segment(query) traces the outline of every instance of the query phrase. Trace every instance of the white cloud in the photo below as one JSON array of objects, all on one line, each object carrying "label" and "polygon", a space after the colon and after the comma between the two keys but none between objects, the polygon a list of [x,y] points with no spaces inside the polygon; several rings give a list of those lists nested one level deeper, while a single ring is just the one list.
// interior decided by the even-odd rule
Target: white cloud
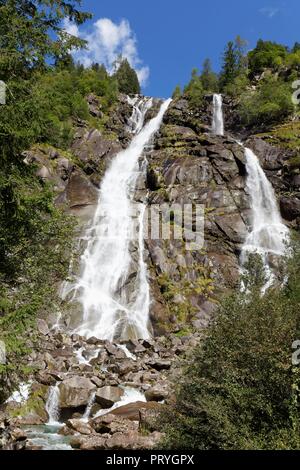
[{"label": "white cloud", "polygon": [[264,7],[259,10],[260,13],[268,17],[268,18],[272,18],[280,12],[280,9],[276,7]]},{"label": "white cloud", "polygon": [[125,19],[121,20],[119,24],[115,23],[108,18],[101,18],[95,22],[89,30],[81,30],[67,19],[64,22],[64,28],[68,33],[86,40],[88,44],[86,50],[74,51],[73,55],[75,59],[87,67],[96,62],[104,65],[110,73],[112,73],[114,63],[120,54],[128,60],[130,64],[136,71],[141,85],[146,85],[149,75],[149,67],[143,65],[141,60],[138,54],[136,37],[130,26],[129,22]]}]

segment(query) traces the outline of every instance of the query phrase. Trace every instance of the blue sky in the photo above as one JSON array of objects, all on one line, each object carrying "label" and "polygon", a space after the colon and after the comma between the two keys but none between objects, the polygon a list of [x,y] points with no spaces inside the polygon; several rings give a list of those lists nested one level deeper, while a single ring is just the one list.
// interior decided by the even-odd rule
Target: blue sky
[{"label": "blue sky", "polygon": [[254,47],[258,38],[267,39],[290,45],[300,40],[299,22],[300,18],[300,0],[253,0],[248,3],[237,0],[213,0],[209,1],[191,0],[83,0],[83,9],[93,13],[93,20],[78,30],[73,30],[74,33],[89,39],[92,51],[81,56],[87,63],[93,59],[102,57],[108,68],[117,52],[126,52],[137,70],[144,84],[143,93],[153,96],[168,97],[172,92],[176,84],[184,85],[188,80],[193,67],[200,67],[206,57],[210,57],[215,69],[219,70],[222,52],[227,41],[239,34],[249,42],[249,48]]}]

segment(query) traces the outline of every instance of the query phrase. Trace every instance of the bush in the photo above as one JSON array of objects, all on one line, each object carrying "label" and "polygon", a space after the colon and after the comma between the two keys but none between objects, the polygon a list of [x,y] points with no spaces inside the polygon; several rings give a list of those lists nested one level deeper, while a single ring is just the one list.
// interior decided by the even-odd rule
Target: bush
[{"label": "bush", "polygon": [[211,326],[203,343],[196,348],[181,376],[180,384],[176,386],[176,407],[167,409],[161,417],[162,428],[167,433],[163,445],[166,449],[300,449],[299,423],[300,413],[299,398],[300,368],[292,365],[292,343],[299,338],[300,328],[299,302],[300,298],[299,250],[290,262],[288,284],[282,289],[273,289],[261,298],[259,287],[254,281],[249,295],[238,293],[234,294],[221,304],[216,322]]},{"label": "bush", "polygon": [[243,123],[247,125],[252,125],[267,124],[279,122],[292,113],[294,109],[291,97],[291,90],[289,85],[272,76],[268,76],[262,81],[255,90],[248,91],[242,95],[239,110]]},{"label": "bush", "polygon": [[280,44],[275,43],[275,42],[259,40],[257,43],[256,48],[249,52],[248,56],[250,73],[253,75],[260,73],[266,68],[270,68],[276,71],[283,64],[288,52],[286,47]]}]

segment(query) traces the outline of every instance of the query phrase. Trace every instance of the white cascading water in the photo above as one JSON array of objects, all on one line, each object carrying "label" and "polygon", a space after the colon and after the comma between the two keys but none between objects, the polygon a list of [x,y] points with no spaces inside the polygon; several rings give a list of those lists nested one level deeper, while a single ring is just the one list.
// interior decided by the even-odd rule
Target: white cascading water
[{"label": "white cascading water", "polygon": [[60,410],[59,404],[60,396],[60,392],[58,384],[54,385],[56,386],[51,386],[49,390],[49,393],[45,408],[48,414],[48,420],[47,424],[50,425],[54,425],[54,426],[59,424],[59,420]]},{"label": "white cascading water", "polygon": [[136,225],[132,217],[132,206],[134,193],[139,173],[139,160],[144,149],[160,126],[162,120],[171,100],[164,101],[156,117],[152,119],[144,126],[144,120],[146,112],[152,105],[152,99],[138,99],[132,99],[133,112],[130,122],[131,130],[135,135],[128,148],[117,155],[106,172],[101,184],[97,208],[92,225],[88,233],[88,243],[82,258],[82,272],[75,286],[75,298],[82,304],[83,315],[79,326],[75,332],[86,337],[94,336],[112,341],[117,338],[126,338],[130,337],[147,338],[150,334],[148,329],[149,317],[150,296],[146,265],[144,261],[143,218],[145,206],[140,204],[138,247],[138,267],[135,287],[130,299],[124,287],[130,275],[130,269],[132,265],[131,240]]},{"label": "white cascading water", "polygon": [[268,278],[267,284],[264,290],[272,284],[274,279],[274,275],[269,265],[269,255],[284,256],[287,251],[287,244],[289,237],[289,229],[283,224],[277,203],[275,192],[272,186],[261,167],[257,156],[249,148],[245,148],[246,166],[247,174],[246,189],[250,196],[251,210],[251,228],[242,248],[241,259],[242,266],[246,262],[250,253],[257,253],[261,255],[265,268],[265,272]]},{"label": "white cascading water", "polygon": [[213,134],[223,136],[224,134],[224,127],[223,108],[223,104],[222,95],[218,94],[214,94],[213,97],[213,115],[212,130]]},{"label": "white cascading water", "polygon": [[[287,254],[287,245],[289,238],[289,229],[283,224],[278,207],[275,192],[272,186],[260,165],[259,160],[252,150],[245,148],[239,141],[238,143],[244,148],[246,161],[247,180],[246,181],[246,189],[250,197],[251,219],[251,227],[242,248],[241,255],[241,266],[243,267],[248,259],[250,253],[256,253],[260,255],[264,264],[265,274],[267,281],[263,288],[263,292],[272,285],[276,277],[270,265],[270,255],[281,256]],[[217,135],[224,135],[224,126],[222,96],[214,93],[213,102],[213,117],[212,132]]]}]

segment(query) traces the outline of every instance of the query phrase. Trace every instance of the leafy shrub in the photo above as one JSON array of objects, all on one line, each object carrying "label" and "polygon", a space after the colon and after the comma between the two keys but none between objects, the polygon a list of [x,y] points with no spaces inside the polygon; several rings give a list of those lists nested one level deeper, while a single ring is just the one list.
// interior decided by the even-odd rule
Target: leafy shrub
[{"label": "leafy shrub", "polygon": [[242,95],[239,109],[242,120],[246,125],[267,124],[279,122],[288,116],[294,109],[291,97],[291,90],[289,85],[272,76],[268,76],[261,82],[255,90],[248,91]]},{"label": "leafy shrub", "polygon": [[299,302],[300,298],[299,249],[289,263],[289,281],[283,289],[273,289],[262,297],[257,282],[248,283],[248,287],[252,286],[250,295],[235,293],[221,304],[216,321],[211,327],[204,341],[194,351],[179,380],[180,384],[176,386],[176,405],[167,409],[161,417],[161,423],[166,435],[163,445],[168,449],[300,449],[299,425],[300,411],[299,395],[300,377],[300,368],[292,364],[292,343],[299,338],[300,330]]}]

